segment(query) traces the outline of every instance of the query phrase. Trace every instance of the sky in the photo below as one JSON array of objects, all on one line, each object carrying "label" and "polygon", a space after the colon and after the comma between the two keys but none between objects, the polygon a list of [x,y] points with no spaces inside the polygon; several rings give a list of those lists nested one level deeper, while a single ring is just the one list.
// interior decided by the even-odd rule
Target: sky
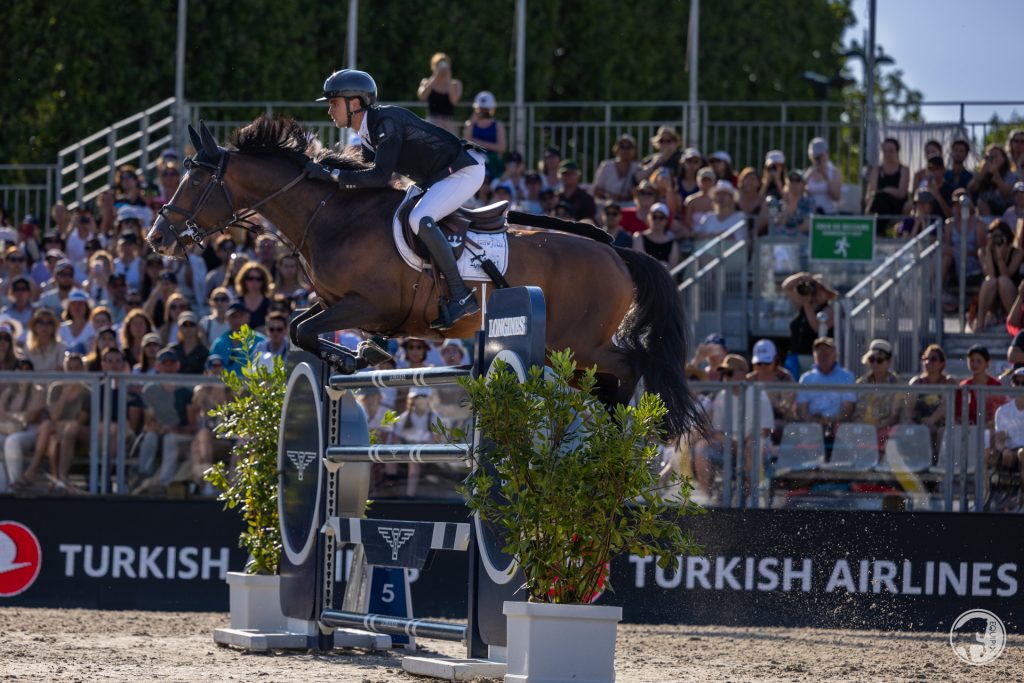
[{"label": "sky", "polygon": [[[1006,121],[1015,109],[1024,119],[1024,60],[1020,49],[1024,34],[1024,0],[876,0],[876,43],[895,59],[895,67],[903,70],[906,86],[922,91],[925,101],[988,101],[1017,102],[1016,106],[979,105],[966,109],[967,120],[988,120],[995,111]],[[845,42],[855,39],[861,43],[868,24],[868,0],[854,0],[853,9],[857,24],[846,32]],[[960,110],[955,107],[931,107],[922,110],[927,121],[958,120]],[[864,68],[858,62],[852,69],[856,78],[862,81]]]}]

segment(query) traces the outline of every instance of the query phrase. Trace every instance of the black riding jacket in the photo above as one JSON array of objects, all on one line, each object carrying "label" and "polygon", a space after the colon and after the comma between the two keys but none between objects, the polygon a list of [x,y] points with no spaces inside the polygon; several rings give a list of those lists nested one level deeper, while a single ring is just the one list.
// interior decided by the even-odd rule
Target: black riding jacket
[{"label": "black riding jacket", "polygon": [[471,145],[445,130],[422,119],[406,109],[395,106],[374,106],[366,110],[366,128],[372,143],[362,140],[362,152],[365,160],[373,163],[372,168],[356,171],[341,171],[338,180],[340,186],[349,188],[386,186],[394,171],[410,178],[424,189],[459,170],[478,162],[466,152]]}]

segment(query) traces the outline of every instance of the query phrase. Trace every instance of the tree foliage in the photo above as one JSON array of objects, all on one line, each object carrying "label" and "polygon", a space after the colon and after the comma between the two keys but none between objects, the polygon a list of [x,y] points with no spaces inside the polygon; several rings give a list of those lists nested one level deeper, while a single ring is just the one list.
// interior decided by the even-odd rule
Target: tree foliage
[{"label": "tree foliage", "polygon": [[[146,0],[114,7],[98,0],[12,0],[0,15],[5,50],[0,51],[0,73],[5,74],[5,97],[0,99],[0,163],[49,163],[58,149],[174,94],[177,2]],[[687,97],[688,75],[685,70],[689,1],[624,4],[618,0],[534,0],[527,5],[526,96],[527,101],[678,100]],[[344,64],[348,2],[305,5],[289,0],[235,0],[229,4],[190,1],[187,25],[186,98],[192,101],[309,101],[318,96],[324,77]],[[849,0],[778,0],[768,3],[722,0],[701,5],[700,98],[706,100],[813,100],[813,92],[800,76],[805,69],[833,75],[843,67],[838,47],[844,28],[853,21]],[[506,102],[514,98],[515,67],[514,0],[464,0],[455,4],[422,0],[377,0],[360,2],[358,64],[376,75],[384,100],[410,101],[434,51],[450,53],[455,75],[465,83],[466,100],[485,88]]]}]

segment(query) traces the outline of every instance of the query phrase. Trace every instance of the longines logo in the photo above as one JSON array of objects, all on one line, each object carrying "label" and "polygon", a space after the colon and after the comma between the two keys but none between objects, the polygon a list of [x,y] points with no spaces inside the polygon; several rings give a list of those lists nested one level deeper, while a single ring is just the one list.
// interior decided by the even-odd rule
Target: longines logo
[{"label": "longines logo", "polygon": [[401,528],[393,528],[379,527],[378,530],[392,551],[392,561],[397,561],[399,549],[415,534],[415,529]]},{"label": "longines logo", "polygon": [[317,452],[308,451],[286,450],[286,457],[293,463],[297,470],[297,477],[299,481],[303,480],[305,468],[317,457]]}]

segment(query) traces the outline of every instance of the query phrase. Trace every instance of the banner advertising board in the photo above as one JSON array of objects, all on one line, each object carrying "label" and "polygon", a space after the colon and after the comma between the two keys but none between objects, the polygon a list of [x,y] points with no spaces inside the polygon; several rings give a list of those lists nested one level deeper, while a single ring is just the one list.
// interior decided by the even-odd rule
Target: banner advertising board
[{"label": "banner advertising board", "polygon": [[[612,564],[612,591],[605,591],[598,603],[622,605],[626,622],[760,626],[808,626],[908,630],[946,630],[965,609],[986,609],[1001,617],[1010,633],[1020,633],[1024,610],[1020,591],[1024,568],[1024,519],[1019,515],[837,511],[714,510],[687,523],[705,549],[701,556],[685,557],[677,570],[658,568],[654,557],[618,557]],[[0,605],[152,610],[227,611],[226,571],[241,571],[246,558],[237,545],[241,521],[215,501],[152,501],[133,499],[34,499],[0,498]],[[465,617],[467,588],[467,554],[437,551],[424,569],[411,574],[413,611],[417,617]],[[455,504],[374,502],[372,517],[465,522],[466,508]],[[339,572],[349,563],[338,562]]]}]

